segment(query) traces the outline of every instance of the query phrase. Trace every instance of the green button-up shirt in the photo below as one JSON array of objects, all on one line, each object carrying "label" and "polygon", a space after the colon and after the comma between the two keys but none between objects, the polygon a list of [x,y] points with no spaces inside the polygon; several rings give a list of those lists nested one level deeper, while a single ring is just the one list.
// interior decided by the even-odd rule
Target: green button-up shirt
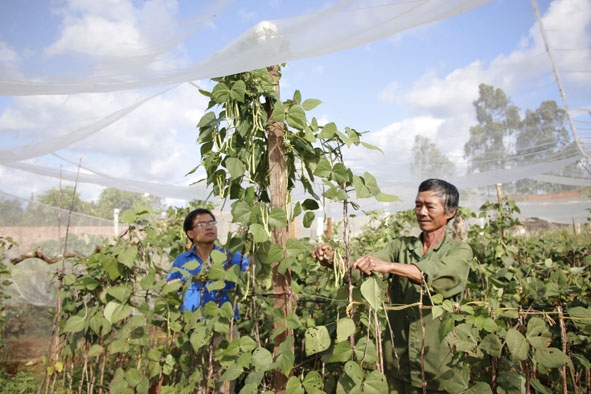
[{"label": "green button-up shirt", "polygon": [[[440,293],[444,298],[459,302],[466,284],[473,253],[469,245],[446,236],[439,245],[423,254],[423,247],[420,237],[403,237],[393,240],[381,251],[373,255],[381,260],[416,265],[424,274],[427,282],[436,293]],[[388,316],[394,336],[385,342],[385,361],[386,373],[397,379],[406,381],[418,388],[422,387],[421,352],[422,330],[418,305],[400,310],[388,310]],[[424,365],[427,387],[431,390],[441,389],[439,382],[440,377],[451,369],[449,363],[452,357],[451,350],[448,345],[440,336],[439,331],[441,324],[441,318],[433,319],[430,309],[423,309],[423,319],[425,327],[424,349]],[[389,302],[394,305],[406,305],[419,302],[421,298],[420,293],[424,291],[422,299],[424,305],[430,305],[429,298],[423,286],[415,283],[406,278],[390,274],[389,281]]]}]

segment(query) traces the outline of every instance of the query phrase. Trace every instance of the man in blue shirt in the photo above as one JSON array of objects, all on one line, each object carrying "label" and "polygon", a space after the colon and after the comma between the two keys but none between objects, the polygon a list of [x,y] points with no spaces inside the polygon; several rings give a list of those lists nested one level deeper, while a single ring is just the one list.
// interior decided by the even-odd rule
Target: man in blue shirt
[{"label": "man in blue shirt", "polygon": [[[217,223],[213,214],[208,209],[200,208],[194,210],[188,214],[184,221],[183,228],[186,235],[192,241],[193,247],[189,250],[177,256],[173,263],[171,271],[168,276],[167,281],[169,283],[180,280],[185,284],[190,282],[183,299],[182,311],[188,310],[193,311],[211,300],[220,306],[226,302],[231,302],[228,293],[235,288],[235,283],[225,279],[223,289],[209,290],[213,286],[219,288],[219,283],[214,285],[215,281],[207,281],[207,271],[212,264],[225,256],[225,267],[226,271],[236,264],[242,273],[247,269],[249,260],[237,252],[233,254],[227,252],[215,243],[218,237]],[[239,313],[236,307],[235,312],[235,318],[239,319]],[[203,280],[198,279],[203,276]]]}]

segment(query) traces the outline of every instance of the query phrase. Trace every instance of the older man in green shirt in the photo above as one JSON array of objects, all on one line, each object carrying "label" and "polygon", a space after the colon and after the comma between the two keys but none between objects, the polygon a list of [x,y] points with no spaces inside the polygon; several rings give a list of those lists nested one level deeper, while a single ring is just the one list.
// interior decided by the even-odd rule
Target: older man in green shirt
[{"label": "older man in green shirt", "polygon": [[[459,194],[456,187],[445,181],[437,179],[430,179],[421,183],[415,202],[415,214],[422,233],[417,237],[403,237],[393,240],[380,252],[363,256],[355,261],[352,268],[368,274],[375,272],[388,275],[390,281],[389,294],[391,304],[406,305],[422,302],[428,304],[427,285],[447,299],[459,302],[465,287],[473,254],[469,246],[465,243],[454,239],[446,234],[446,225],[456,214],[459,203]],[[393,334],[384,344],[385,365],[390,394],[404,394],[443,391],[442,380],[452,381],[458,389],[466,380],[461,366],[451,366],[452,352],[447,343],[441,339],[439,331],[441,324],[441,318],[433,319],[429,309],[419,310],[419,306],[387,311]],[[320,245],[312,255],[319,260],[333,260],[333,249],[328,245]]]}]

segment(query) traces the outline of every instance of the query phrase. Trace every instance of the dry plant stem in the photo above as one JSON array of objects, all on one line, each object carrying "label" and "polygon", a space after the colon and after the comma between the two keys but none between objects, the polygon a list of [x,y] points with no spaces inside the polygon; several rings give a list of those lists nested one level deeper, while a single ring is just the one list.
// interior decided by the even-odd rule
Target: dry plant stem
[{"label": "dry plant stem", "polygon": [[[564,354],[570,358],[568,351],[568,345],[567,332],[565,323],[563,307],[560,304],[557,308],[558,313],[561,332],[562,350]],[[566,365],[562,367],[561,373],[563,386],[563,393],[565,394],[568,392],[567,387],[567,367]],[[571,371],[571,375],[573,386],[573,393],[576,394],[578,393],[577,383],[573,371]]]},{"label": "dry plant stem", "polygon": [[213,357],[214,349],[214,339],[215,333],[210,340],[208,356],[208,365],[207,374],[206,389],[206,393],[210,393],[211,389],[208,382],[212,381],[213,377],[213,373],[214,361]]},{"label": "dry plant stem", "polygon": [[[420,356],[421,364],[421,368],[422,388],[423,394],[427,394],[427,384],[425,375],[424,354],[425,330],[425,326],[423,312],[422,308],[423,304],[423,292],[421,288],[419,306],[418,305],[419,310],[419,314],[421,325],[422,334],[421,337],[421,358]],[[422,287],[425,285],[423,280]]]},{"label": "dry plant stem", "polygon": [[104,385],[104,379],[106,364],[106,359],[107,361],[106,355],[103,355],[101,368],[100,377],[100,387],[99,394],[102,394]]},{"label": "dry plant stem", "polygon": [[10,259],[11,264],[16,265],[27,259],[36,258],[44,261],[49,265],[55,264],[69,258],[83,258],[87,257],[77,252],[67,253],[61,254],[55,257],[46,256],[41,248],[37,248],[34,252],[30,252],[22,254],[20,256]]},{"label": "dry plant stem", "polygon": [[[353,293],[354,287],[352,281],[352,272],[350,258],[349,228],[348,213],[348,202],[346,199],[343,203],[343,221],[344,225],[343,232],[343,237],[345,244],[345,262],[347,269],[348,300],[349,305],[353,305]],[[349,340],[351,348],[354,349],[355,345],[355,338],[354,334],[349,336]],[[354,318],[354,306],[351,306],[348,317],[352,319]],[[341,186],[344,190],[345,186],[346,185],[342,184]],[[355,354],[353,351],[353,355]]]},{"label": "dry plant stem", "polygon": [[497,382],[497,357],[491,357],[491,384],[491,389],[495,392],[496,392]]},{"label": "dry plant stem", "polygon": [[[376,311],[375,324],[375,328],[376,344],[378,355],[379,364],[377,365],[379,371],[383,374],[385,373],[384,364],[383,350],[382,335],[382,331],[380,326],[378,313]],[[384,308],[385,304],[383,302],[382,305]],[[383,308],[384,311],[387,309]]]}]

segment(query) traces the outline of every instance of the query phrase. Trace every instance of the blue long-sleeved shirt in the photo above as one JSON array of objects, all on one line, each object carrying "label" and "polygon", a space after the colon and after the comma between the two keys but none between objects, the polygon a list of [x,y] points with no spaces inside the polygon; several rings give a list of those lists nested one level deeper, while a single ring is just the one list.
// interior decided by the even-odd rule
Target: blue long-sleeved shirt
[{"label": "blue long-sleeved shirt", "polygon": [[[174,261],[166,282],[179,279],[185,283],[190,280],[190,285],[185,293],[181,310],[188,310],[192,311],[206,304],[207,302],[212,301],[221,306],[224,302],[231,302],[227,292],[232,290],[236,287],[235,282],[225,281],[224,289],[209,291],[207,287],[208,283],[191,281],[191,277],[197,275],[201,272],[203,265],[202,259],[197,255],[194,246],[192,249],[177,256]],[[228,253],[221,247],[214,245],[214,250],[220,251],[228,256],[230,266],[239,265],[241,272],[245,272],[248,266],[249,259],[243,256],[238,252],[232,254]],[[198,265],[194,268],[188,269],[186,264],[197,261]],[[240,316],[237,307],[235,313],[235,318],[239,319]]]}]

